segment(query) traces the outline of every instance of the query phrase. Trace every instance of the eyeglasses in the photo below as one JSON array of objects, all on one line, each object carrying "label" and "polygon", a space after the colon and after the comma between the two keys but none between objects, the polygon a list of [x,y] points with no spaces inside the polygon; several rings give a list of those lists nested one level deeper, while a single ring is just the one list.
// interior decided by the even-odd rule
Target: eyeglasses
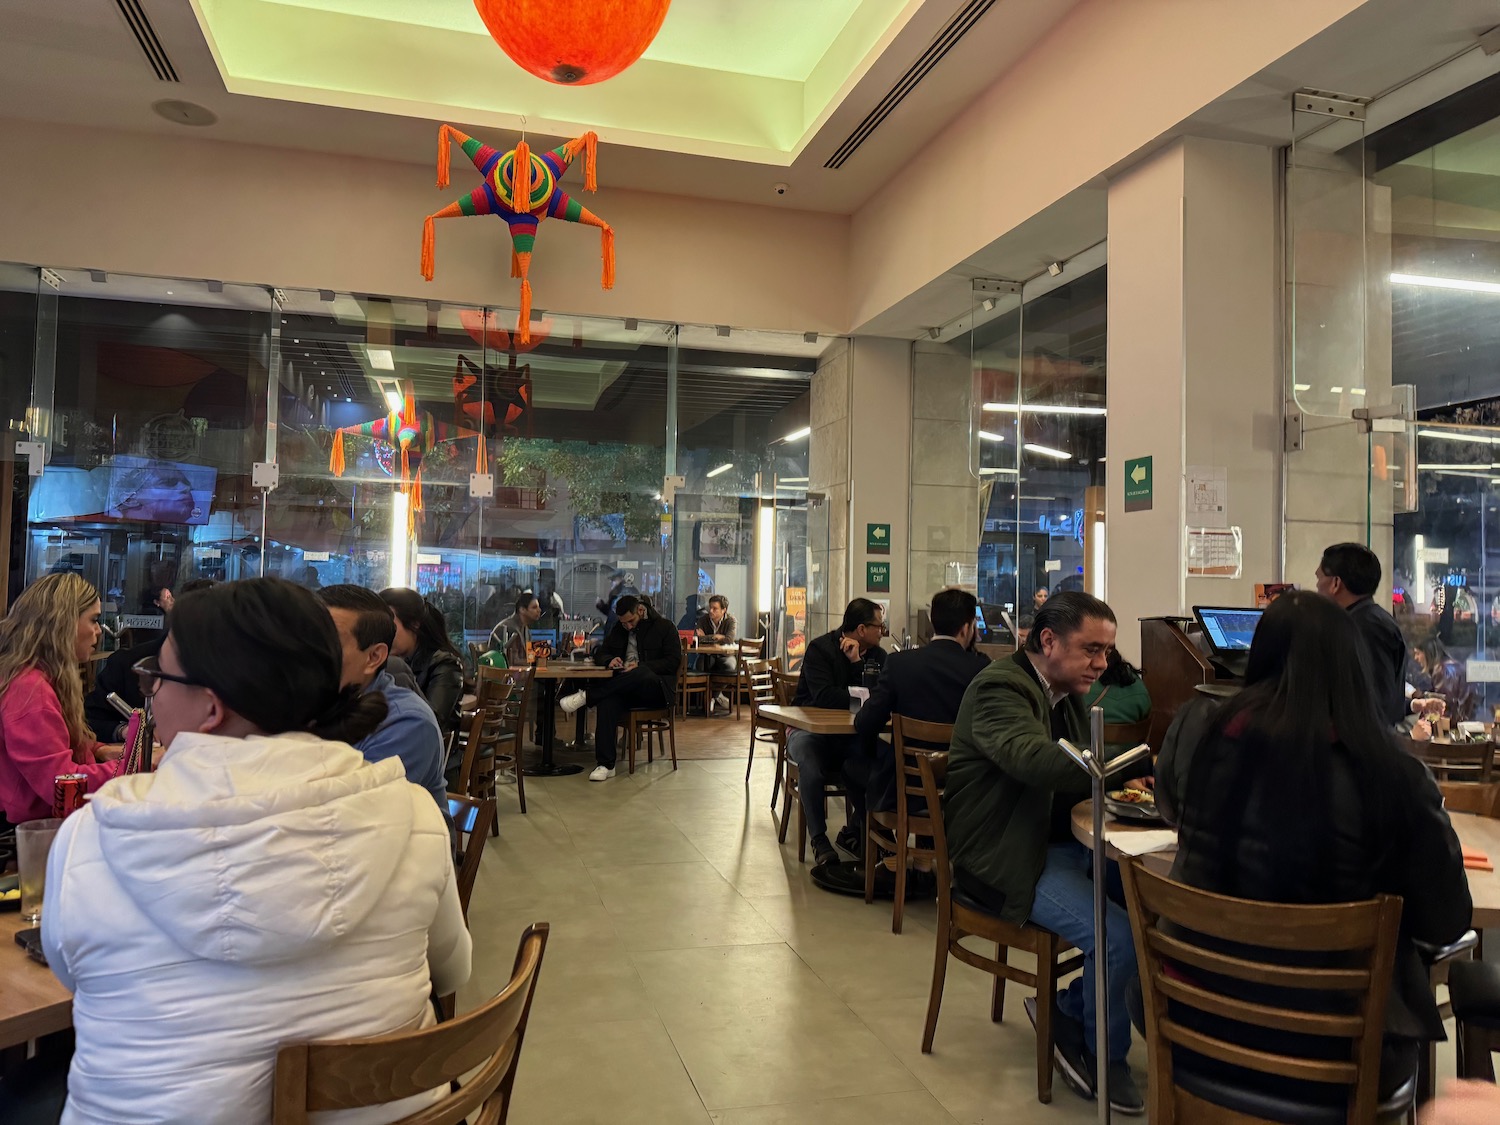
[{"label": "eyeglasses", "polygon": [[190,678],[165,672],[160,669],[158,657],[146,657],[132,666],[132,671],[136,674],[143,697],[151,699],[159,689],[161,681],[169,681],[187,686],[202,687],[206,686]]}]

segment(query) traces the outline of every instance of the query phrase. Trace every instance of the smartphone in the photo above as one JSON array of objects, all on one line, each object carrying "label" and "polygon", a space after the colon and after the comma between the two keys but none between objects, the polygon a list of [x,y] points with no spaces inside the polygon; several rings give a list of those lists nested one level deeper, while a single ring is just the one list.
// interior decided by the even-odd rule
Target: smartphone
[{"label": "smartphone", "polygon": [[48,964],[42,948],[40,930],[39,926],[16,931],[15,938],[16,944],[25,950],[29,958],[38,963],[44,965]]}]

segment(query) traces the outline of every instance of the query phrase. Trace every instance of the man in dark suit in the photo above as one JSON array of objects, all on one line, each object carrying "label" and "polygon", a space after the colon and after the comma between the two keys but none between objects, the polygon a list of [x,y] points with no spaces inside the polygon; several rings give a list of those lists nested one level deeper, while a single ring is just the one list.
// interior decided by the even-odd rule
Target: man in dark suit
[{"label": "man in dark suit", "polygon": [[1327,547],[1315,574],[1317,591],[1347,610],[1363,641],[1362,655],[1382,720],[1393,726],[1402,723],[1410,712],[1405,690],[1407,647],[1403,634],[1391,615],[1372,600],[1382,578],[1382,568],[1378,556],[1366,546],[1356,543],[1342,543]]},{"label": "man in dark suit", "polygon": [[897,767],[892,743],[879,736],[894,714],[926,722],[953,724],[969,682],[990,663],[989,658],[973,650],[977,639],[976,596],[964,590],[951,587],[934,594],[929,615],[935,635],[924,647],[891,654],[885,661],[879,681],[855,719],[855,728],[860,737],[859,752],[846,763],[845,772],[851,785],[863,784],[869,809],[889,812],[897,809]]},{"label": "man in dark suit", "polygon": [[[802,663],[793,704],[797,706],[849,711],[852,689],[860,690],[867,668],[873,683],[886,656],[879,643],[884,631],[884,610],[877,602],[858,597],[848,604],[840,628],[810,641]],[[826,778],[842,779],[846,762],[856,749],[857,738],[847,735],[821,735],[795,729],[789,734],[786,755],[799,766],[799,794],[817,867],[837,860],[837,853],[827,837],[823,790]],[[838,837],[852,853],[863,833],[863,788],[850,786],[846,825]]]},{"label": "man in dark suit", "polygon": [[618,620],[593,655],[594,663],[617,671],[612,679],[591,681],[587,689],[574,691],[559,701],[564,712],[571,714],[586,705],[596,705],[595,766],[588,780],[603,783],[615,775],[617,723],[626,710],[672,708],[682,657],[681,640],[672,622],[657,614],[646,598],[624,594],[613,605]]}]

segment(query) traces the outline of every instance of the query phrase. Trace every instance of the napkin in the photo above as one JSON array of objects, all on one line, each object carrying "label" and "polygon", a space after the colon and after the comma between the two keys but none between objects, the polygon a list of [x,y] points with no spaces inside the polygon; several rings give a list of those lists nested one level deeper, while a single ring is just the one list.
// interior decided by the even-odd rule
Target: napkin
[{"label": "napkin", "polygon": [[1462,851],[1464,867],[1468,869],[1483,871],[1494,871],[1493,864],[1485,852],[1476,848],[1464,847]]},{"label": "napkin", "polygon": [[1106,828],[1106,838],[1109,844],[1123,854],[1134,856],[1173,849],[1177,844],[1176,830],[1167,829],[1120,831]]}]

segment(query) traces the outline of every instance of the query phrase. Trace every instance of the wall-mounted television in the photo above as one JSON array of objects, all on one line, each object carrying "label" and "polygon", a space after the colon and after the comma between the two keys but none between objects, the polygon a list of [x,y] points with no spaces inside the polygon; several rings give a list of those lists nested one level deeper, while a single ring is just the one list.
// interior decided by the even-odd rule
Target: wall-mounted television
[{"label": "wall-mounted television", "polygon": [[193,525],[202,525],[208,522],[215,490],[217,471],[212,467],[153,459],[132,455],[116,455],[108,464],[108,483],[105,516],[135,521]]}]

